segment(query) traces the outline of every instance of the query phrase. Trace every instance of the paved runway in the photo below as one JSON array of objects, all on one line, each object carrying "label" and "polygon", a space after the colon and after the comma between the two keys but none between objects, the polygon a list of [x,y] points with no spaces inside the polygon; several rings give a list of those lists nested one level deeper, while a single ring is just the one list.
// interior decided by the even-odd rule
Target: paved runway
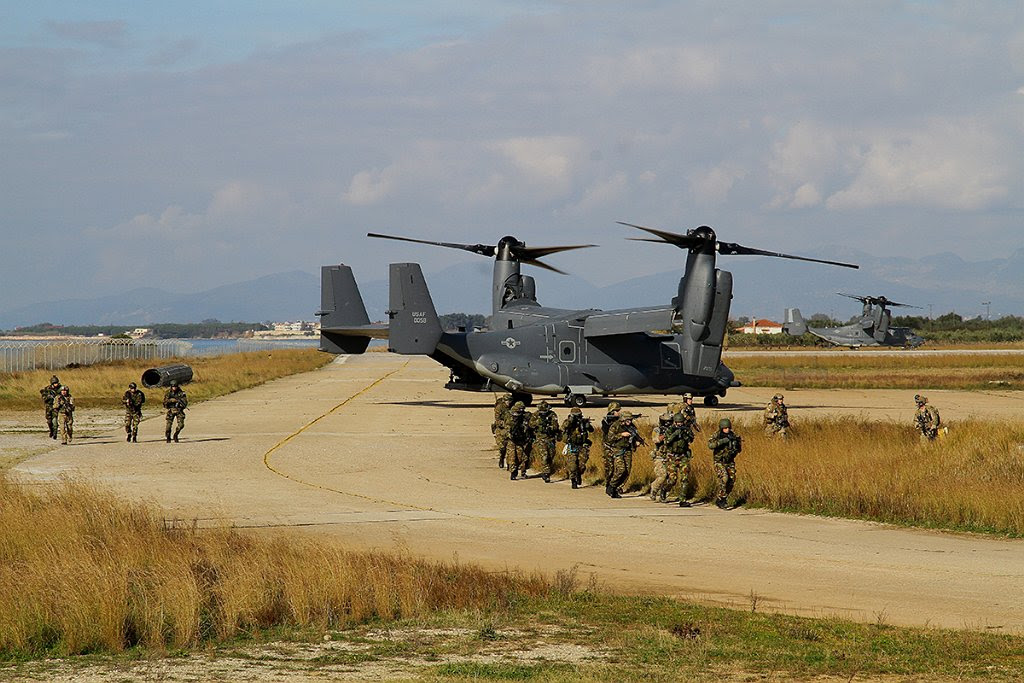
[{"label": "paved runway", "polygon": [[[258,527],[295,527],[362,547],[397,548],[432,557],[478,562],[488,567],[555,570],[575,566],[616,588],[656,592],[745,608],[756,594],[760,608],[817,616],[838,615],[867,621],[1024,631],[1024,541],[900,529],[872,523],[700,506],[690,509],[654,504],[645,498],[608,499],[599,487],[572,491],[565,481],[544,485],[538,478],[513,483],[496,467],[490,432],[492,396],[444,391],[446,371],[427,359],[373,353],[341,358],[327,367],[193,406],[180,444],[164,444],[162,419],[144,421],[139,445],[126,444],[118,430],[31,458],[13,470],[28,481],[47,481],[69,473],[94,479],[126,496],[152,500],[180,518]],[[863,413],[882,418],[908,420],[913,408],[906,391],[788,391],[792,411]],[[1024,402],[1018,393],[929,392],[947,415],[951,410],[1020,418]],[[760,411],[773,390],[741,388],[719,407],[728,414]],[[654,398],[636,403],[646,412],[662,404]]]}]

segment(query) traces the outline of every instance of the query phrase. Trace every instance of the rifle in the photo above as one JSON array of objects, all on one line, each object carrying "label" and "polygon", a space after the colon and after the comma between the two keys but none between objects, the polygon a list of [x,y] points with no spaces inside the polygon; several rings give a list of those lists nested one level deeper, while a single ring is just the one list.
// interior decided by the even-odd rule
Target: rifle
[{"label": "rifle", "polygon": [[630,436],[630,448],[634,449],[639,445],[646,445],[646,442],[639,433],[635,425],[634,424],[624,425],[623,430],[629,432]]}]

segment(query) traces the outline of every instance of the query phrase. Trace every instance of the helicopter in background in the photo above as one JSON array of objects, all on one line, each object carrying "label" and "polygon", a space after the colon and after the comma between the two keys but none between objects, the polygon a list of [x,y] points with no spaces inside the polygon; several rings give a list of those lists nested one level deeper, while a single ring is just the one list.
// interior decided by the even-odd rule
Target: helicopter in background
[{"label": "helicopter in background", "polygon": [[915,348],[924,343],[924,338],[914,334],[909,327],[892,327],[890,307],[921,308],[912,305],[890,301],[885,297],[864,296],[838,293],[840,295],[861,301],[863,306],[861,318],[843,327],[814,328],[807,326],[798,308],[786,308],[782,332],[796,336],[809,333],[835,345],[853,348],[864,346],[883,346]]},{"label": "helicopter in background", "polygon": [[448,243],[370,233],[370,237],[455,248],[494,258],[491,318],[487,329],[450,331],[443,330],[418,263],[390,264],[388,324],[370,324],[350,266],[322,266],[320,350],[332,353],[363,353],[371,338],[388,338],[390,352],[426,355],[450,370],[449,389],[476,391],[507,391],[528,405],[534,395],[563,396],[567,405],[584,406],[591,397],[636,394],[691,394],[703,396],[705,405],[715,406],[730,388],[741,385],[721,360],[732,295],[732,274],[716,267],[717,254],[769,256],[858,268],[851,264],[771,252],[718,240],[713,229],[705,225],[681,234],[625,223],[651,236],[630,239],[670,245],[687,251],[685,270],[674,297],[666,305],[606,311],[595,309],[559,309],[542,306],[537,300],[534,279],[521,273],[522,264],[563,272],[539,260],[543,256],[594,245],[531,247],[511,235],[502,238],[496,245]]}]

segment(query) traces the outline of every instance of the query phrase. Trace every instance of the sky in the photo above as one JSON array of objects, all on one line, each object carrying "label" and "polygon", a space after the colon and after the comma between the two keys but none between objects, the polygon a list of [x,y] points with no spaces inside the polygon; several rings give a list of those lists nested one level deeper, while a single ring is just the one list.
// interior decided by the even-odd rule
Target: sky
[{"label": "sky", "polygon": [[382,279],[389,262],[419,260],[428,274],[477,255],[365,238],[368,230],[450,242],[491,243],[510,233],[532,245],[595,243],[599,247],[552,256],[548,261],[600,286],[682,266],[683,251],[630,241],[622,220],[681,232],[706,223],[724,240],[770,250],[842,256],[848,250],[911,257],[951,251],[973,260],[996,259],[1024,246],[1024,9],[1020,2],[771,1],[751,2],[411,1],[172,2],[38,0],[6,5],[0,27],[0,310],[45,300],[108,295],[145,285],[186,293],[295,269],[316,273],[321,264],[348,262],[360,279]]}]

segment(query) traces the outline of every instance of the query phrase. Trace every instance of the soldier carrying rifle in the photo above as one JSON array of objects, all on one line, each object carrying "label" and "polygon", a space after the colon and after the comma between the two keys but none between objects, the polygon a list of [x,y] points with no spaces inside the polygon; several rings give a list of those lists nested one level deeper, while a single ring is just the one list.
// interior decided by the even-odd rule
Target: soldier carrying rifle
[{"label": "soldier carrying rifle", "polygon": [[[176,380],[171,380],[169,390],[164,394],[163,405],[166,410],[166,420],[165,439],[169,444],[173,439],[174,443],[179,441],[179,435],[184,426],[185,418],[185,411],[188,405],[187,394],[181,389]],[[176,428],[172,435],[172,427],[176,421]]]}]

